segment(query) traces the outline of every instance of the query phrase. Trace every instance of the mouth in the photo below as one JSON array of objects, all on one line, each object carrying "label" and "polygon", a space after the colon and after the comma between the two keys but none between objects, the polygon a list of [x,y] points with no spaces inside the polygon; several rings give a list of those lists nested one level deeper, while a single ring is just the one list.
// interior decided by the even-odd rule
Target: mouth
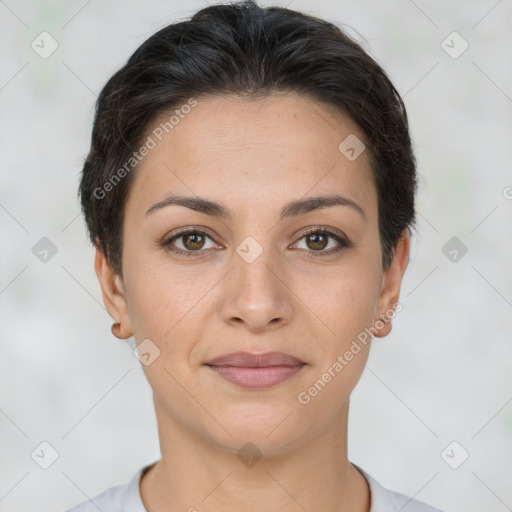
[{"label": "mouth", "polygon": [[307,364],[302,361],[290,355],[277,352],[268,352],[260,354],[255,354],[244,352],[239,352],[222,356],[206,363],[207,366],[218,375],[228,381],[241,387],[253,389],[262,389],[272,387],[289,379],[299,372]]}]

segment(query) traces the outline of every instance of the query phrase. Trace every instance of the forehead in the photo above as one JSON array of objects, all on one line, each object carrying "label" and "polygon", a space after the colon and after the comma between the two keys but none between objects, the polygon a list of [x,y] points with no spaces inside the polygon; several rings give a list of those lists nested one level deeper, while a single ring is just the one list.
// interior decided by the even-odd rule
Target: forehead
[{"label": "forehead", "polygon": [[248,99],[232,96],[198,98],[195,106],[185,109],[169,122],[173,112],[167,113],[154,121],[146,132],[145,138],[150,137],[155,144],[137,167],[127,206],[141,214],[155,202],[161,200],[170,192],[226,200],[233,209],[261,208],[266,209],[275,201],[281,203],[304,196],[339,193],[371,208],[376,207],[376,196],[367,150],[354,160],[350,160],[340,148],[344,140],[355,136],[362,141],[364,137],[357,125],[342,113],[312,99],[293,93],[257,99]]}]

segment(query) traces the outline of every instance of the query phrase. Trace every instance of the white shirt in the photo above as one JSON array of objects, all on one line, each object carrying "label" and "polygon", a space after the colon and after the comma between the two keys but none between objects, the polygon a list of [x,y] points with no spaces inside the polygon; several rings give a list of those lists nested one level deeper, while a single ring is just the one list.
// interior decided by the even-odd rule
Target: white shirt
[{"label": "white shirt", "polygon": [[[141,498],[139,485],[142,474],[156,463],[151,463],[138,470],[128,483],[110,488],[92,499],[75,506],[65,512],[96,512],[100,511],[105,512],[147,512]],[[424,503],[387,489],[382,486],[368,474],[359,467],[353,464],[363,475],[368,482],[371,495],[371,503],[370,512],[443,512]]]}]

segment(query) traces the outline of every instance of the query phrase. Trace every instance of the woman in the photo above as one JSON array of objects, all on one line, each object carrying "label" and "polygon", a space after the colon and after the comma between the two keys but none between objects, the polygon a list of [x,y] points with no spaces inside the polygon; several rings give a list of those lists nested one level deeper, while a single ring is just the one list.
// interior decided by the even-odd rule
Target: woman
[{"label": "woman", "polygon": [[80,195],[90,237],[96,248],[95,268],[107,310],[114,320],[112,333],[123,340],[134,336],[142,366],[153,392],[162,458],[138,471],[128,484],[110,489],[71,511],[146,511],[317,510],[337,512],[436,511],[433,507],[386,489],[347,458],[347,427],[350,395],[364,370],[372,338],[387,336],[397,309],[402,278],[408,263],[411,227],[414,222],[415,165],[404,104],[382,69],[351,39],[331,23],[284,8],[261,8],[251,1],[204,8],[187,21],[167,26],[145,41],[105,86],[98,99],[90,152],[83,168]]}]

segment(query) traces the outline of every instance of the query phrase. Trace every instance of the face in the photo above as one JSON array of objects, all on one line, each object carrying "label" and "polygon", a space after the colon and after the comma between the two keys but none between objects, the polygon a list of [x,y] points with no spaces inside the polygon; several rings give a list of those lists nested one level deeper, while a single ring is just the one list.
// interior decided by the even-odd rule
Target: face
[{"label": "face", "polygon": [[[366,328],[383,337],[390,330],[390,322],[379,328],[379,315],[389,313],[398,299],[401,279],[407,263],[409,243],[406,235],[399,243],[391,266],[384,272],[378,228],[377,194],[366,151],[354,160],[346,157],[338,147],[351,133],[363,140],[363,135],[349,119],[312,100],[291,93],[255,101],[231,97],[202,99],[166,133],[140,164],[125,206],[123,253],[123,280],[113,274],[101,253],[97,253],[96,268],[108,310],[127,332],[133,332],[137,344],[145,341],[151,364],[141,365],[153,391],[158,423],[183,427],[207,441],[235,451],[249,441],[271,454],[305,443],[345,419],[349,396],[364,369],[370,344]],[[291,357],[284,359],[226,360],[216,366],[208,365],[218,357],[240,352],[256,355],[275,351]],[[261,367],[245,368],[246,363]]]}]

